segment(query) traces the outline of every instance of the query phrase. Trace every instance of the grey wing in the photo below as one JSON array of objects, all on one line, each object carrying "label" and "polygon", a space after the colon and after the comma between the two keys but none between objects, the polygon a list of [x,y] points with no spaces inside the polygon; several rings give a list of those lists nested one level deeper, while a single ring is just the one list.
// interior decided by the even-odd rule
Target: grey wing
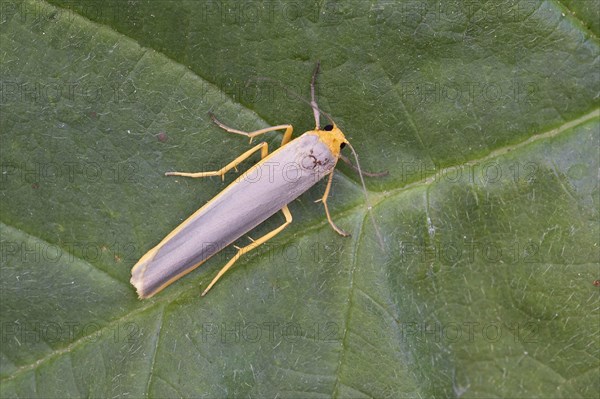
[{"label": "grey wing", "polygon": [[316,135],[304,134],[271,154],[248,170],[177,228],[172,236],[165,239],[138,262],[132,270],[131,282],[137,289],[140,297],[149,297],[194,268],[236,240],[280,210],[303,193],[333,169],[336,161],[327,147]]}]

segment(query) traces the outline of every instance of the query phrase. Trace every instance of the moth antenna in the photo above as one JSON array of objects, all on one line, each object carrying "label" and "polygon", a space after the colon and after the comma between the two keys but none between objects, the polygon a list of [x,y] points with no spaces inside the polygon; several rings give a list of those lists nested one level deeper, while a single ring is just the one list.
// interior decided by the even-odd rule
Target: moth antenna
[{"label": "moth antenna", "polygon": [[311,101],[310,103],[313,108],[314,117],[315,121],[316,129],[320,131],[320,114],[318,106],[315,99],[315,88],[316,78],[319,72],[320,66],[320,61],[317,61],[312,77],[310,86],[311,96]]},{"label": "moth antenna", "polygon": [[286,86],[281,82],[275,79],[270,78],[266,77],[256,77],[248,80],[246,84],[246,88],[252,81],[266,81],[277,84],[279,86],[297,99],[305,103],[311,107],[315,111],[326,117],[331,123],[331,124],[336,125],[332,117],[327,113],[319,108],[317,104],[313,103],[291,89]]},{"label": "moth antenna", "polygon": [[[364,176],[371,177],[383,177],[389,175],[389,171],[377,172],[368,172],[363,170],[362,173]],[[354,165],[351,162],[347,157],[340,153],[339,158],[344,162],[353,170],[357,172],[358,172],[358,168]]]},{"label": "moth antenna", "polygon": [[365,203],[376,233],[380,248],[385,251],[385,243],[373,215],[366,187],[364,180],[362,171],[359,163],[358,156],[352,145],[348,142],[346,143],[351,150],[353,154],[356,164],[356,168],[358,172],[365,197]]}]

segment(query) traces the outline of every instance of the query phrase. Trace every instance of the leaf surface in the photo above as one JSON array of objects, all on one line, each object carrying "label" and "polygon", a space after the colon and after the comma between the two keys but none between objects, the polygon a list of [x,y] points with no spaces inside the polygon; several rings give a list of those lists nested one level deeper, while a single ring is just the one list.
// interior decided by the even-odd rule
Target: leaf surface
[{"label": "leaf surface", "polygon": [[[197,1],[87,2],[5,2],[0,23],[1,91],[1,308],[0,396],[5,397],[550,397],[597,397],[599,382],[599,267],[599,50],[597,9],[588,2],[429,3],[393,1],[326,3]],[[273,240],[239,260],[204,299],[198,294],[235,251],[229,248],[150,300],[139,301],[129,281],[131,267],[144,253],[236,177],[195,180],[162,176],[165,171],[218,169],[249,147],[245,139],[219,130],[206,115],[210,110],[229,125],[246,130],[292,122],[296,135],[314,127],[311,109],[296,97],[308,98],[310,77],[317,59],[323,63],[318,83],[318,104],[334,118],[358,151],[364,170],[389,170],[389,177],[366,179],[371,212],[367,212],[358,176],[343,164],[335,175],[331,205],[335,223],[352,232],[351,238],[340,238],[328,225],[318,200],[324,189],[323,181],[289,206],[295,222]],[[284,219],[277,215],[249,235],[257,238],[279,225]],[[280,132],[265,136],[272,150],[279,144]]]}]

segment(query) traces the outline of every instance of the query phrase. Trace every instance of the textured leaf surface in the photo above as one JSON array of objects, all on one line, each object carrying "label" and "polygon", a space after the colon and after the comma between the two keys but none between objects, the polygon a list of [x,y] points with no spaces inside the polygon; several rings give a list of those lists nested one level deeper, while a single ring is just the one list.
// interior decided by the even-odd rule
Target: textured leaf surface
[{"label": "textured leaf surface", "polygon": [[[176,1],[40,2],[4,2],[0,21],[1,93],[1,309],[0,397],[596,397],[600,390],[599,281],[599,68],[598,7],[589,2],[446,3],[401,1],[320,3]],[[336,223],[353,233],[351,238],[338,237],[327,224],[319,198],[325,185],[319,184],[290,206],[295,222],[275,239],[238,262],[205,298],[198,294],[233,253],[228,249],[150,300],[139,301],[129,283],[130,268],[140,256],[235,177],[195,180],[163,177],[165,170],[215,170],[248,148],[247,141],[216,128],[206,115],[211,110],[233,127],[249,130],[291,122],[297,134],[313,127],[311,109],[265,76],[308,98],[310,75],[317,59],[323,66],[318,87],[320,106],[334,117],[360,154],[362,167],[372,171],[389,170],[389,177],[367,179],[372,214],[366,212],[357,174],[342,165],[334,180],[332,210]],[[278,215],[250,234],[256,238],[282,223]],[[276,148],[280,135],[265,137]],[[374,225],[385,242],[382,249]]]}]

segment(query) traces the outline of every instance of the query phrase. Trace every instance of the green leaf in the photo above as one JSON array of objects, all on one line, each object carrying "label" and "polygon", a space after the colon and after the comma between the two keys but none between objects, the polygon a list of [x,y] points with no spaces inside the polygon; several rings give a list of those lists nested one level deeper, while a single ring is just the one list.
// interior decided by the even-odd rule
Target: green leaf
[{"label": "green leaf", "polygon": [[[600,389],[600,320],[599,213],[600,103],[598,11],[591,2],[549,1],[465,2],[382,1],[378,2],[264,2],[202,1],[90,2],[25,0],[3,2],[0,21],[1,97],[1,294],[0,397],[9,397],[570,397],[596,397]],[[296,135],[315,126],[310,108],[289,91],[309,98],[309,81],[317,59],[323,63],[318,83],[318,104],[336,120],[359,153],[364,170],[389,170],[389,177],[366,179],[372,212],[367,212],[358,176],[343,164],[335,176],[331,204],[334,221],[353,235],[344,239],[330,229],[318,200],[324,189],[323,181],[289,206],[295,222],[271,241],[241,259],[204,298],[199,293],[236,250],[228,249],[149,300],[139,301],[129,281],[131,266],[182,221],[233,180],[168,178],[162,173],[172,170],[212,170],[249,148],[246,139],[219,130],[206,115],[211,110],[229,125],[248,130],[292,122]],[[283,221],[279,214],[249,234],[255,238],[268,232]],[[276,149],[281,134],[273,133],[264,138]]]}]

